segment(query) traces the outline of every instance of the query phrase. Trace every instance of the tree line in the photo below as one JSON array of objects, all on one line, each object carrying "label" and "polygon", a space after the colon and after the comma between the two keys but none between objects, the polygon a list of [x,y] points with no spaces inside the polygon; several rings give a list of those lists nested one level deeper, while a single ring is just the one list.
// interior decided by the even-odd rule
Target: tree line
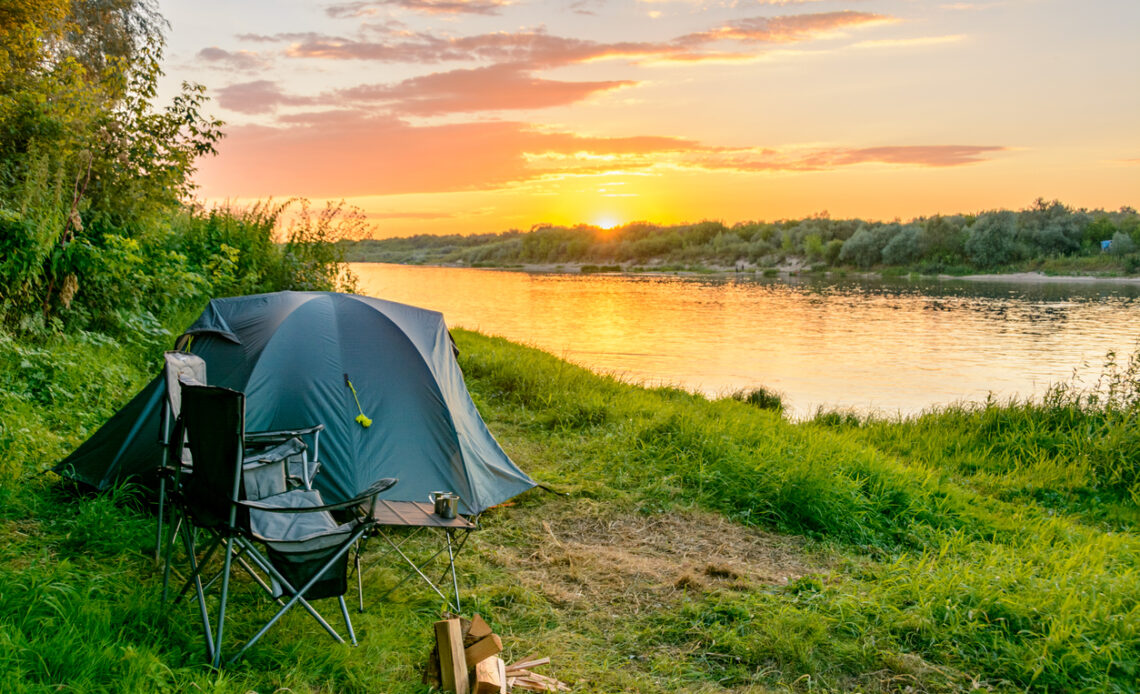
[{"label": "tree line", "polygon": [[1114,211],[1075,209],[1058,202],[1039,199],[1026,209],[916,218],[908,222],[832,219],[824,213],[804,219],[728,224],[712,221],[666,226],[639,221],[607,231],[588,225],[567,226],[539,225],[526,232],[511,230],[500,234],[427,236],[344,242],[348,259],[411,263],[458,263],[472,265],[556,264],[573,263],[669,268],[695,266],[766,268],[792,263],[813,268],[850,268],[862,270],[897,267],[930,274],[1009,269],[1014,267],[1135,273],[1140,267],[1140,217],[1132,207]]}]

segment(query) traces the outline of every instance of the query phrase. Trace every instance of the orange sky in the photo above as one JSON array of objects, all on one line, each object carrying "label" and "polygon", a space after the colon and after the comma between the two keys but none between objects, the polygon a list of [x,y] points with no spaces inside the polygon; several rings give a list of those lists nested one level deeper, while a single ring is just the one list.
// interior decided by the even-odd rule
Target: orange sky
[{"label": "orange sky", "polygon": [[888,218],[1025,206],[1040,196],[1086,207],[1140,206],[1140,41],[1140,3],[1135,0],[940,2],[914,0],[646,1],[401,0],[315,3],[296,0],[161,0],[160,9],[170,21],[167,85],[189,80],[206,84],[227,127],[218,157],[200,163],[200,195],[207,202],[305,196],[317,201],[343,199],[367,213],[378,237],[414,234],[494,232],[540,224],[769,220],[828,212],[834,217]]}]

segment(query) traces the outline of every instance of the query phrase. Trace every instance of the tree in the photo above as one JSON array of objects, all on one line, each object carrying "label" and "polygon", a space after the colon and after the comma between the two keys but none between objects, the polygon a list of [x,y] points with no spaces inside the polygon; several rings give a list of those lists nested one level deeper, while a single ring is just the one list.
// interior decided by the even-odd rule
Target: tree
[{"label": "tree", "polygon": [[873,233],[864,226],[859,228],[854,235],[844,242],[839,255],[841,261],[854,264],[866,269],[880,261],[881,255],[880,247]]},{"label": "tree", "polygon": [[923,233],[921,227],[915,224],[908,224],[899,231],[887,244],[882,251],[883,262],[890,265],[905,265],[914,261],[921,257],[923,253]]},{"label": "tree", "polygon": [[134,237],[157,231],[160,220],[174,213],[189,191],[195,158],[213,152],[222,124],[203,115],[204,89],[187,83],[171,105],[159,110],[154,105],[165,25],[151,0],[8,0],[0,10],[0,134],[0,272],[2,297],[20,313],[37,307],[46,315],[61,305],[66,308],[78,291],[89,296],[101,283],[88,281],[92,273],[116,271],[102,261],[124,255],[112,251],[100,258],[107,234]]},{"label": "tree", "polygon": [[1019,254],[1016,241],[1017,225],[1017,217],[1013,212],[1005,210],[985,213],[979,216],[969,230],[969,236],[965,245],[966,251],[973,263],[981,267],[993,267],[1006,264],[1018,258]]}]

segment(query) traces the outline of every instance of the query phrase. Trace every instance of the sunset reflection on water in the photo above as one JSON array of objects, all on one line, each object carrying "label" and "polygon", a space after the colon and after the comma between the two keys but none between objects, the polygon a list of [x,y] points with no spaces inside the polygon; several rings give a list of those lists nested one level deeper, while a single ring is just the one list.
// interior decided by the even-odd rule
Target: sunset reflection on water
[{"label": "sunset reflection on water", "polygon": [[1093,377],[1107,352],[1131,353],[1140,333],[1140,290],[1134,285],[1020,285],[964,282],[786,282],[605,275],[536,274],[503,271],[358,263],[351,266],[360,279],[360,293],[441,311],[447,323],[530,344],[592,369],[649,385],[674,385],[716,396],[761,385],[782,392],[795,417],[809,414],[819,406],[908,413],[959,400],[984,400],[990,391],[999,397],[1040,394],[1049,383],[1066,379],[1086,361]]}]

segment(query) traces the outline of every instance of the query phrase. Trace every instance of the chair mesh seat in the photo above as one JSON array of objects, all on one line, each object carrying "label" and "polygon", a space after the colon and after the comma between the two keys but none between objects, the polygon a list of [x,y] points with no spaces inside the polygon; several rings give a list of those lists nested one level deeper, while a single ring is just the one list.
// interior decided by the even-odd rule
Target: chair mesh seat
[{"label": "chair mesh seat", "polygon": [[[330,513],[284,513],[250,508],[250,530],[255,537],[280,552],[308,552],[339,544],[355,529],[352,524],[337,524]],[[258,500],[257,504],[277,508],[312,508],[324,505],[319,490],[295,490]]]}]

